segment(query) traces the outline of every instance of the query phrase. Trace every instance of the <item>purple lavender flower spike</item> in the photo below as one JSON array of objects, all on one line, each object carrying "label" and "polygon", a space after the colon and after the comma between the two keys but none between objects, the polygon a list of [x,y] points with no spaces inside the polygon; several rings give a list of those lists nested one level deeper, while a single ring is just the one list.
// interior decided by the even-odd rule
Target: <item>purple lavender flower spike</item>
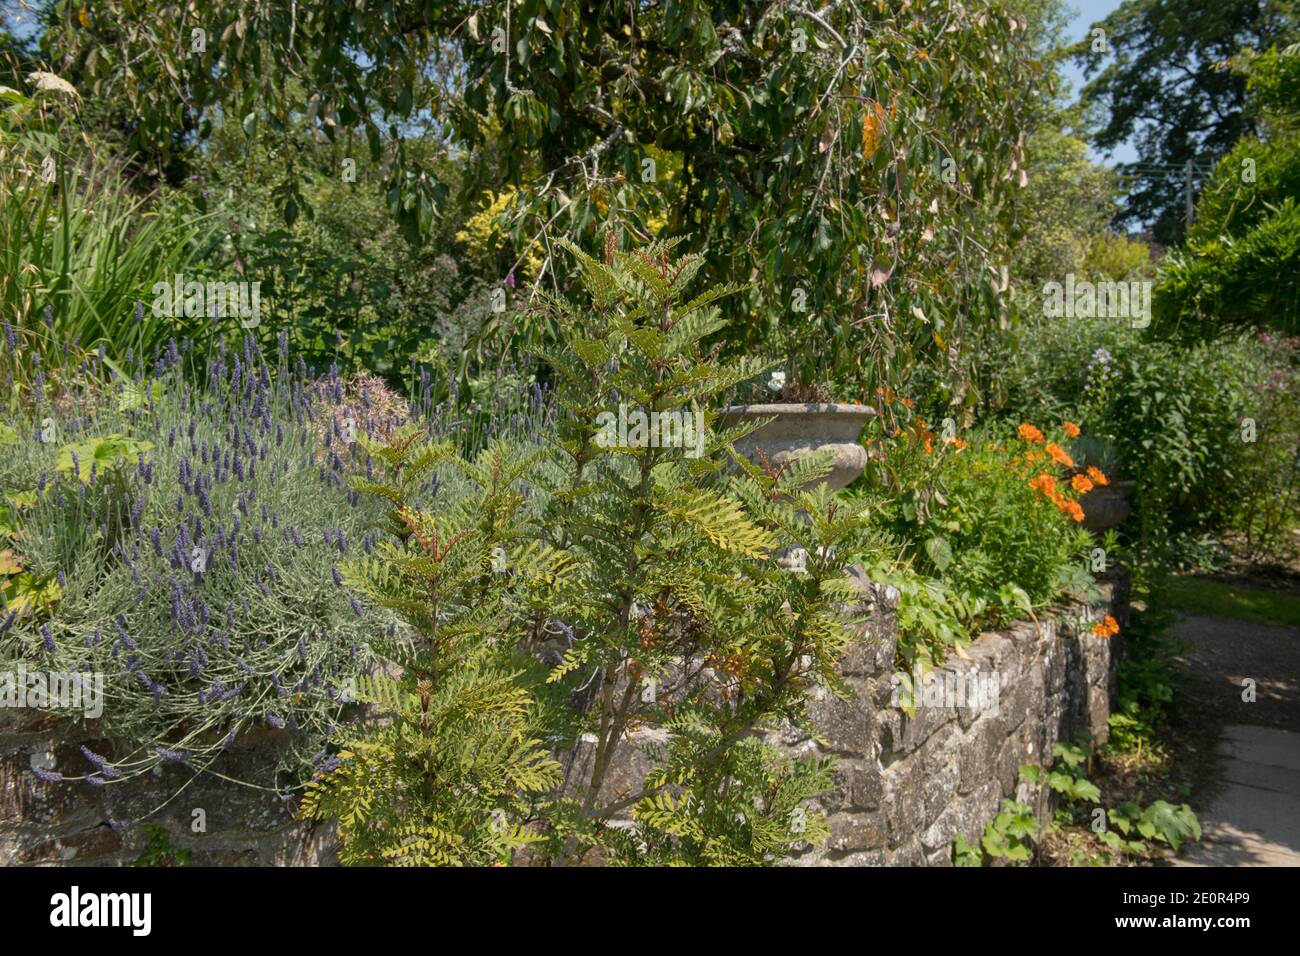
[{"label": "purple lavender flower spike", "polygon": [[116,779],[121,777],[123,774],[110,764],[107,759],[96,753],[88,749],[85,745],[81,745],[80,749],[83,755],[105,778]]}]

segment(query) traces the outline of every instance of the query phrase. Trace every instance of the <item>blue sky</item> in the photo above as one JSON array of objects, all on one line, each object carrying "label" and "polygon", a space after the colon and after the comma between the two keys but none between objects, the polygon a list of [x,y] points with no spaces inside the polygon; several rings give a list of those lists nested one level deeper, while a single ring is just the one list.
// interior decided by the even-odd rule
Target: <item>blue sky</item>
[{"label": "blue sky", "polygon": [[[1072,0],[1071,4],[1074,14],[1065,31],[1066,41],[1073,42],[1085,37],[1091,24],[1100,20],[1120,6],[1121,0]],[[1130,162],[1136,160],[1136,152],[1130,144],[1121,144],[1109,157],[1090,150],[1091,159],[1109,166],[1121,162]],[[1081,69],[1070,60],[1063,64],[1063,73],[1070,83],[1072,97],[1076,98],[1085,81]]]}]

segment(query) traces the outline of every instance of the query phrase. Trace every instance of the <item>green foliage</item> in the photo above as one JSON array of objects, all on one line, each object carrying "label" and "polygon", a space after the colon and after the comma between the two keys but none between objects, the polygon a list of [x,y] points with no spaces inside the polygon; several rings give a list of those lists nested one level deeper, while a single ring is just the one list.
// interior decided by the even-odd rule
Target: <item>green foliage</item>
[{"label": "green foliage", "polygon": [[[402,234],[377,186],[384,172],[359,143],[324,138],[301,116],[276,135],[263,131],[250,140],[236,121],[216,122],[185,192],[208,212],[222,238],[206,251],[205,267],[215,273],[261,281],[263,345],[270,345],[281,330],[289,330],[291,346],[311,364],[337,363],[346,371],[365,369],[394,383],[405,380],[413,357],[428,362],[441,354],[451,356],[453,368],[464,365],[466,342],[477,329],[456,307],[474,290],[474,277],[484,268],[478,256],[457,249],[452,236],[462,211],[451,203],[425,241],[413,246]],[[454,184],[462,174],[461,164],[435,159],[434,150],[413,139],[406,148]],[[280,212],[289,196],[299,213],[286,223]]]},{"label": "green foliage", "polygon": [[1300,134],[1296,76],[1300,76],[1300,43],[1287,48],[1241,58],[1236,72],[1249,78],[1252,108],[1262,117],[1259,135],[1243,135],[1220,161],[1197,201],[1195,226],[1189,231],[1187,247],[1173,251],[1163,263],[1153,302],[1155,329],[1190,339],[1213,337],[1238,327],[1270,327],[1292,335],[1300,331],[1300,176]]},{"label": "green foliage", "polygon": [[1223,237],[1243,238],[1277,211],[1279,205],[1300,195],[1300,143],[1294,135],[1265,141],[1251,137],[1241,139],[1219,162],[1215,171],[1198,196],[1195,220],[1188,239],[1194,247],[1201,247]]},{"label": "green foliage", "polygon": [[75,94],[43,92],[27,97],[11,91],[0,98],[0,311],[17,325],[21,348],[8,354],[3,376],[19,387],[12,397],[30,401],[36,362],[57,366],[59,349],[72,342],[80,351],[104,342],[119,359],[130,351],[151,355],[173,335],[179,335],[180,322],[149,310],[152,284],[190,270],[207,228],[202,216],[181,196],[161,191],[147,196],[134,193],[127,173],[114,160],[78,160],[92,146],[78,130]]},{"label": "green foliage", "polygon": [[1247,79],[1248,91],[1255,109],[1262,115],[1271,131],[1284,132],[1292,128],[1297,110],[1296,105],[1300,100],[1300,44],[1293,43],[1280,49],[1275,47],[1245,58],[1241,68]]},{"label": "green foliage", "polygon": [[[590,305],[546,298],[538,305],[556,325],[564,345],[546,356],[557,373],[561,415],[545,452],[493,446],[471,461],[405,433],[369,449],[386,474],[355,486],[390,501],[392,542],[344,574],[371,602],[398,612],[409,631],[374,646],[400,669],[400,677],[364,694],[390,722],[345,735],[340,765],[313,784],[309,813],[340,817],[352,862],[483,862],[529,843],[534,858],[560,865],[594,857],[622,865],[768,865],[827,835],[826,825],[804,802],[832,785],[830,761],[787,759],[755,733],[787,719],[805,723],[807,693],[816,686],[847,694],[835,667],[860,614],[846,564],[852,555],[871,554],[870,515],[813,486],[830,463],[809,458],[769,472],[737,457],[731,443],[750,426],[720,427],[714,411],[727,390],[759,371],[754,361],[731,362],[703,352],[701,342],[721,325],[718,288],[687,300],[686,289],[703,264],[698,258],[670,259],[670,246],[656,245],[599,263],[572,247]],[[621,401],[665,415],[697,412],[715,426],[695,442],[609,443],[602,440],[601,416]],[[431,754],[503,753],[525,762],[530,773],[491,771],[498,782],[448,784]],[[485,682],[515,695],[513,709],[484,722],[464,708],[492,695],[467,693],[451,721],[440,688]],[[471,491],[440,508],[414,509],[408,499],[435,469],[460,471]],[[636,747],[651,766],[632,793],[610,793],[608,775],[629,760]],[[544,736],[580,750],[562,787],[537,742]],[[772,557],[781,545],[806,549],[806,572],[787,572]],[[505,814],[510,843],[485,838],[497,810]],[[454,846],[448,834],[478,835]],[[419,844],[405,843],[410,820]]]},{"label": "green foliage", "polygon": [[[1002,809],[986,827],[979,843],[987,857],[993,860],[1001,860],[1011,864],[1028,862],[1033,854],[1033,843],[1038,834],[1038,822],[1030,805],[1015,800],[1003,799]],[[973,865],[969,861],[964,865]]]},{"label": "green foliage", "polygon": [[177,849],[172,846],[167,829],[160,825],[145,825],[144,830],[147,835],[147,844],[141,855],[131,864],[136,867],[180,867],[188,865],[191,853],[190,849]]},{"label": "green foliage", "polygon": [[1105,231],[1093,239],[1088,249],[1084,263],[1084,270],[1088,273],[1119,281],[1129,280],[1152,272],[1151,253],[1146,243]]},{"label": "green foliage", "polygon": [[1168,254],[1154,295],[1152,316],[1160,328],[1204,337],[1235,326],[1268,326],[1292,335],[1300,333],[1300,237],[1300,208],[1293,197],[1278,206],[1266,207],[1270,213],[1259,226],[1239,238],[1226,236]]},{"label": "green foliage", "polygon": [[[197,772],[212,766],[239,732],[265,726],[288,729],[281,785],[294,788],[348,706],[342,698],[351,678],[366,668],[363,635],[386,624],[383,614],[362,619],[330,572],[343,551],[367,548],[368,503],[346,497],[337,473],[355,452],[332,433],[344,408],[341,382],[315,379],[291,371],[286,352],[273,370],[254,355],[251,340],[238,355],[223,349],[210,357],[206,385],[187,384],[179,348],[147,369],[138,359],[106,394],[94,381],[106,372],[96,364],[57,408],[48,397],[30,414],[20,411],[7,417],[16,439],[0,463],[0,499],[8,503],[4,547],[22,573],[6,577],[4,615],[14,614],[0,640],[0,658],[63,673],[88,670],[104,676],[104,710],[98,724],[115,749],[63,774],[117,787],[165,762],[183,763]],[[356,407],[356,426],[363,431],[373,423]]]},{"label": "green foliage", "polygon": [[[1119,861],[1111,853],[1141,858],[1149,856],[1154,842],[1164,843],[1176,854],[1184,842],[1201,839],[1201,829],[1195,815],[1186,804],[1176,806],[1160,799],[1143,808],[1127,800],[1103,812],[1097,805],[1103,800],[1100,790],[1085,776],[1095,756],[1090,745],[1057,743],[1053,748],[1053,763],[1049,768],[1027,763],[1020,768],[1020,780],[1034,792],[1044,784],[1061,798],[1048,833],[1067,831],[1071,846],[1069,857],[1072,864],[1109,865]],[[1000,814],[986,824],[978,845],[971,845],[961,833],[953,841],[953,861],[956,866],[1021,865],[1030,863],[1038,853],[1043,835],[1032,804],[1004,798]]]},{"label": "green foliage", "polygon": [[1083,802],[1097,803],[1102,797],[1097,787],[1081,775],[1092,755],[1090,748],[1058,743],[1053,747],[1053,756],[1056,760],[1056,767],[1047,774],[1046,782],[1053,791],[1062,795],[1068,804]]},{"label": "green foliage", "polygon": [[1039,290],[1046,281],[1062,281],[1067,273],[1083,275],[1091,268],[1101,268],[1093,248],[1116,213],[1117,185],[1112,173],[1088,160],[1086,142],[1045,125],[1028,138],[1029,163],[1027,168],[1028,182],[1021,200],[1021,217],[1025,223],[1011,271],[1022,295],[1022,307],[1033,310],[1039,306]]},{"label": "green foliage", "polygon": [[1118,832],[1106,831],[1100,837],[1111,849],[1124,849],[1130,852],[1141,852],[1146,848],[1143,840],[1158,841],[1166,844],[1176,853],[1184,842],[1201,839],[1202,833],[1197,817],[1186,804],[1175,806],[1163,800],[1157,800],[1145,809],[1131,802],[1125,802],[1107,812],[1107,818]]},{"label": "green foliage", "polygon": [[970,602],[939,578],[926,576],[907,564],[887,562],[870,569],[870,577],[874,582],[895,588],[898,593],[898,624],[900,635],[896,676],[906,689],[909,710],[915,691],[911,675],[916,666],[940,662],[950,653],[960,653],[960,648],[971,640],[982,605],[978,601]]},{"label": "green foliage", "polygon": [[[1221,552],[1216,540],[1229,529],[1254,521],[1263,538],[1277,542],[1294,508],[1290,475],[1296,434],[1282,408],[1291,406],[1295,382],[1293,347],[1267,337],[1189,344],[1155,338],[1121,320],[1042,321],[1007,334],[1002,351],[990,353],[985,372],[990,391],[997,389],[993,410],[1010,422],[1068,417],[1079,423],[1091,445],[1099,439],[1116,459],[1115,471],[1103,468],[1110,478],[1137,482],[1128,496],[1134,512],[1119,529],[1140,563],[1214,561]],[[1254,423],[1254,442],[1243,429],[1247,418]]]},{"label": "green foliage", "polygon": [[[835,665],[856,620],[845,605],[858,591],[845,572],[851,556],[870,552],[869,514],[810,487],[830,464],[805,458],[784,469],[764,470],[736,457],[730,446],[746,426],[717,427],[714,411],[729,389],[760,371],[754,360],[728,361],[703,352],[701,342],[722,326],[718,300],[731,290],[718,287],[685,302],[685,289],[705,263],[697,256],[671,261],[667,245],[615,255],[604,265],[573,249],[592,305],[584,310],[558,299],[543,306],[559,327],[565,348],[547,356],[557,373],[564,408],[556,438],[565,481],[551,491],[548,539],[576,556],[583,603],[572,610],[578,667],[562,664],[564,686],[593,686],[579,726],[595,737],[593,761],[571,800],[562,801],[558,854],[565,861],[600,845],[619,863],[772,863],[826,830],[800,803],[829,785],[829,766],[817,761],[787,761],[751,734],[779,719],[805,720],[806,692],[819,685],[844,693]],[[684,447],[601,447],[597,418],[621,403],[661,412],[699,412],[710,426],[700,458]],[[626,758],[627,730],[646,721],[662,727],[668,738],[645,748],[654,764],[638,794],[612,802],[602,793],[610,764]],[[780,546],[804,548],[806,573],[787,572],[769,555]],[[632,829],[609,825],[621,806],[632,807]],[[657,689],[646,700],[646,680]]]},{"label": "green foliage", "polygon": [[[1091,746],[1058,744],[1053,749],[1055,764],[1045,779],[1049,786],[1064,798],[1064,806],[1056,813],[1060,822],[1066,825],[1077,822],[1076,817],[1085,818],[1096,840],[1111,850],[1141,856],[1149,851],[1148,841],[1162,841],[1176,853],[1184,841],[1201,838],[1200,826],[1194,814],[1186,804],[1177,807],[1163,800],[1157,800],[1144,809],[1128,800],[1107,810],[1103,822],[1093,808],[1102,801],[1101,792],[1084,775],[1092,764],[1093,754]],[[1112,823],[1118,832],[1109,829],[1104,822]]]},{"label": "green foliage", "polygon": [[[522,678],[531,664],[517,653],[520,643],[540,636],[536,628],[549,617],[551,601],[564,592],[573,562],[555,550],[526,543],[524,482],[536,463],[536,454],[494,443],[471,461],[455,457],[450,442],[431,443],[414,427],[394,435],[387,443],[365,442],[383,473],[373,479],[353,478],[354,487],[387,501],[389,538],[373,556],[346,563],[343,578],[372,603],[396,612],[410,630],[374,647],[401,670],[398,677],[378,676],[361,684],[360,699],[373,706],[378,721],[344,731],[337,766],[313,780],[301,809],[306,816],[339,819],[344,863],[396,865],[477,865],[509,861],[510,853],[542,838],[528,827],[536,800],[560,782],[560,766],[543,746],[537,706]],[[462,472],[470,487],[450,507],[427,512],[414,505],[414,496],[443,462]]]}]

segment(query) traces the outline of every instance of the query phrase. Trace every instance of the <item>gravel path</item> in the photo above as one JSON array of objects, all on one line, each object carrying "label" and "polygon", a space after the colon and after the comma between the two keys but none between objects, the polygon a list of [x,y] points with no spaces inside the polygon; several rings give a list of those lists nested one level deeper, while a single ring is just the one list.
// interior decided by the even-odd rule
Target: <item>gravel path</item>
[{"label": "gravel path", "polygon": [[[1187,848],[1175,866],[1300,866],[1300,627],[1281,627],[1216,617],[1185,616],[1172,626],[1172,632],[1188,645],[1178,659],[1188,670],[1183,691],[1214,756],[1209,768],[1211,786],[1199,789],[1194,805],[1204,830],[1204,840]],[[1254,681],[1254,701],[1246,700],[1247,681]]]}]

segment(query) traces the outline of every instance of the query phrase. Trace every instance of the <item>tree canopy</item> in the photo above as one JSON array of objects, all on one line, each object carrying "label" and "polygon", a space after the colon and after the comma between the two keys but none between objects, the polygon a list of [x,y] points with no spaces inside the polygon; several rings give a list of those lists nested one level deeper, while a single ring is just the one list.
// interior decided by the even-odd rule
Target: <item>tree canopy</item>
[{"label": "tree canopy", "polygon": [[[783,0],[653,0],[615,4],[583,0],[266,4],[133,0],[112,6],[57,4],[45,40],[66,53],[61,69],[94,95],[129,105],[122,125],[135,147],[160,157],[210,135],[212,124],[237,120],[248,136],[280,136],[301,121],[316,139],[364,143],[378,169],[388,205],[412,240],[427,233],[450,196],[433,162],[409,148],[413,132],[433,141],[446,155],[468,152],[495,165],[491,175],[468,175],[466,189],[507,186],[511,191],[497,239],[511,248],[516,266],[498,279],[511,290],[538,283],[563,289],[552,239],[567,236],[590,249],[659,237],[687,237],[690,249],[707,251],[706,276],[749,286],[729,307],[729,345],[740,347],[780,336],[782,319],[799,319],[788,340],[805,375],[839,355],[841,380],[898,379],[918,356],[959,357],[964,320],[998,314],[1007,285],[1006,237],[1016,234],[1014,194],[1025,181],[1025,131],[1047,85],[1047,63],[1025,35],[1034,16],[991,0],[855,0],[814,7]],[[275,195],[288,218],[306,210],[299,169],[289,162]],[[964,388],[956,371],[945,383],[956,398]]]}]

